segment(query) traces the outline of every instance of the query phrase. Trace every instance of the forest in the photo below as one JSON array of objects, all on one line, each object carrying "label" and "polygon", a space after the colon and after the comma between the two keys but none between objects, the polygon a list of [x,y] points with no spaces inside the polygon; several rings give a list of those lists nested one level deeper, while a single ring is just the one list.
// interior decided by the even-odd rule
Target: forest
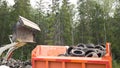
[{"label": "forest", "polygon": [[113,62],[113,68],[119,68],[120,66],[120,21],[120,1],[118,0],[77,0],[77,4],[76,5],[69,2],[69,0],[51,0],[51,3],[53,4],[45,4],[49,7],[46,9],[45,10],[44,0],[40,0],[36,1],[36,4],[37,8],[32,7],[30,3],[30,0],[14,0],[15,4],[10,6],[6,0],[0,0],[0,46],[10,43],[8,36],[8,35],[12,34],[13,30],[13,25],[18,21],[18,17],[21,16],[22,16],[38,24],[41,29],[41,32],[36,33],[35,39],[36,37],[36,43],[32,44],[27,44],[27,46],[22,47],[16,50],[14,54],[13,53],[13,58],[24,60],[32,58],[31,57],[31,51],[38,45],[63,45],[61,46],[67,45],[69,46],[78,44],[79,43],[87,43],[102,44],[100,43],[106,44],[104,43],[109,42],[111,43],[111,47]]}]

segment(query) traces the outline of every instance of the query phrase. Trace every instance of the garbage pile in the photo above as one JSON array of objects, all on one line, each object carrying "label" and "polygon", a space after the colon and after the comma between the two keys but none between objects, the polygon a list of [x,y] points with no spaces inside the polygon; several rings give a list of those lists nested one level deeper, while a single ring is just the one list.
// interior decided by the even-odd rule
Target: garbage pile
[{"label": "garbage pile", "polygon": [[61,54],[57,56],[71,56],[84,57],[103,57],[106,53],[106,48],[104,44],[99,45],[101,44],[96,45],[92,44],[87,44],[79,43],[78,45],[74,46],[69,46],[69,47],[66,52],[65,54]]},{"label": "garbage pile", "polygon": [[4,59],[0,59],[0,67],[3,68],[3,67],[6,68],[4,67],[9,68],[32,68],[31,61],[29,60],[24,61],[12,59],[11,57],[11,59],[6,62],[8,63],[2,63],[2,60]]}]

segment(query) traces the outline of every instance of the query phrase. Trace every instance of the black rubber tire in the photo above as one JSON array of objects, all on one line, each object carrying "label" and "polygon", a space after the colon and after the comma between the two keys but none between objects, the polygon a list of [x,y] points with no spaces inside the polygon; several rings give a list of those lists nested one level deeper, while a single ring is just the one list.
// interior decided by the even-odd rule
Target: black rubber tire
[{"label": "black rubber tire", "polygon": [[105,44],[101,44],[101,47],[102,45],[105,49],[106,48]]},{"label": "black rubber tire", "polygon": [[86,53],[89,49],[90,48],[84,48],[80,50],[84,51]]},{"label": "black rubber tire", "polygon": [[71,52],[72,57],[73,56],[84,57],[85,56],[85,52],[81,50],[75,49],[74,48]]},{"label": "black rubber tire", "polygon": [[85,55],[90,54],[88,53],[95,52],[96,54],[96,50],[92,48],[90,49],[88,49],[85,53]]},{"label": "black rubber tire", "polygon": [[96,45],[95,48],[100,50],[105,51],[106,49],[106,48],[100,45]]},{"label": "black rubber tire", "polygon": [[97,53],[99,57],[103,57],[106,53],[106,51],[100,51]]},{"label": "black rubber tire", "polygon": [[106,51],[103,51],[99,49],[95,49],[97,54],[98,54],[99,57],[103,57],[106,53]]},{"label": "black rubber tire", "polygon": [[76,45],[78,46],[76,47],[86,48],[86,45],[82,43],[80,43]]},{"label": "black rubber tire", "polygon": [[90,44],[86,44],[86,47],[89,48],[95,48],[95,45],[91,43]]},{"label": "black rubber tire", "polygon": [[66,55],[70,55],[71,54],[71,50],[75,47],[70,46],[66,51]]},{"label": "black rubber tire", "polygon": [[57,56],[65,56],[65,54],[60,54]]},{"label": "black rubber tire", "polygon": [[92,52],[88,54],[87,53],[86,57],[98,57],[98,54],[94,52]]},{"label": "black rubber tire", "polygon": [[86,48],[80,47],[74,47],[74,49],[82,50]]}]

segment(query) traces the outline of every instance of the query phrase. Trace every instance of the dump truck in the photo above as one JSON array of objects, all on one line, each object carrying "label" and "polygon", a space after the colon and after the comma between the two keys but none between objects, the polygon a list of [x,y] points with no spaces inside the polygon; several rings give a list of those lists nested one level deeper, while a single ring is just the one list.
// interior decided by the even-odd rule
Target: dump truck
[{"label": "dump truck", "polygon": [[106,52],[104,56],[102,57],[81,57],[67,56],[68,57],[64,56],[57,56],[60,54],[66,53],[65,52],[67,48],[66,46],[55,46],[49,45],[51,46],[45,45],[39,45],[35,47],[37,48],[33,49],[31,57],[32,61],[32,68],[112,68],[112,59],[110,47],[110,43],[106,43]]}]

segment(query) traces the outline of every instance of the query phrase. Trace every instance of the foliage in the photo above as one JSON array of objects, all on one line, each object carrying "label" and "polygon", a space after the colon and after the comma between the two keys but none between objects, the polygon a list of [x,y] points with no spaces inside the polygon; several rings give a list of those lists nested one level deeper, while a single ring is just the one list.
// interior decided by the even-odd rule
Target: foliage
[{"label": "foliage", "polygon": [[77,40],[77,43],[81,42],[86,43],[105,43],[103,42],[104,40],[104,36],[105,38],[104,31],[104,23],[105,23],[103,11],[100,5],[95,1],[90,0],[84,1],[85,0],[77,2],[79,3],[78,8],[79,16],[78,14],[79,20],[78,24],[79,22],[79,24],[76,28],[77,33],[76,34],[77,38],[76,36]]},{"label": "foliage", "polygon": [[119,68],[120,67],[120,63],[116,63],[118,62],[115,60],[113,60],[112,64],[113,62],[113,66],[111,67],[115,68]]},{"label": "foliage", "polygon": [[[0,45],[3,44],[4,44],[4,42],[8,43],[9,42],[8,37],[9,34],[11,30],[10,29],[10,25],[8,20],[6,19],[10,19],[10,15],[9,10],[11,9],[7,6],[7,2],[5,1],[0,1],[0,30],[2,34],[0,34],[0,39],[1,37],[0,41]],[[9,28],[6,28],[7,27]]]}]

